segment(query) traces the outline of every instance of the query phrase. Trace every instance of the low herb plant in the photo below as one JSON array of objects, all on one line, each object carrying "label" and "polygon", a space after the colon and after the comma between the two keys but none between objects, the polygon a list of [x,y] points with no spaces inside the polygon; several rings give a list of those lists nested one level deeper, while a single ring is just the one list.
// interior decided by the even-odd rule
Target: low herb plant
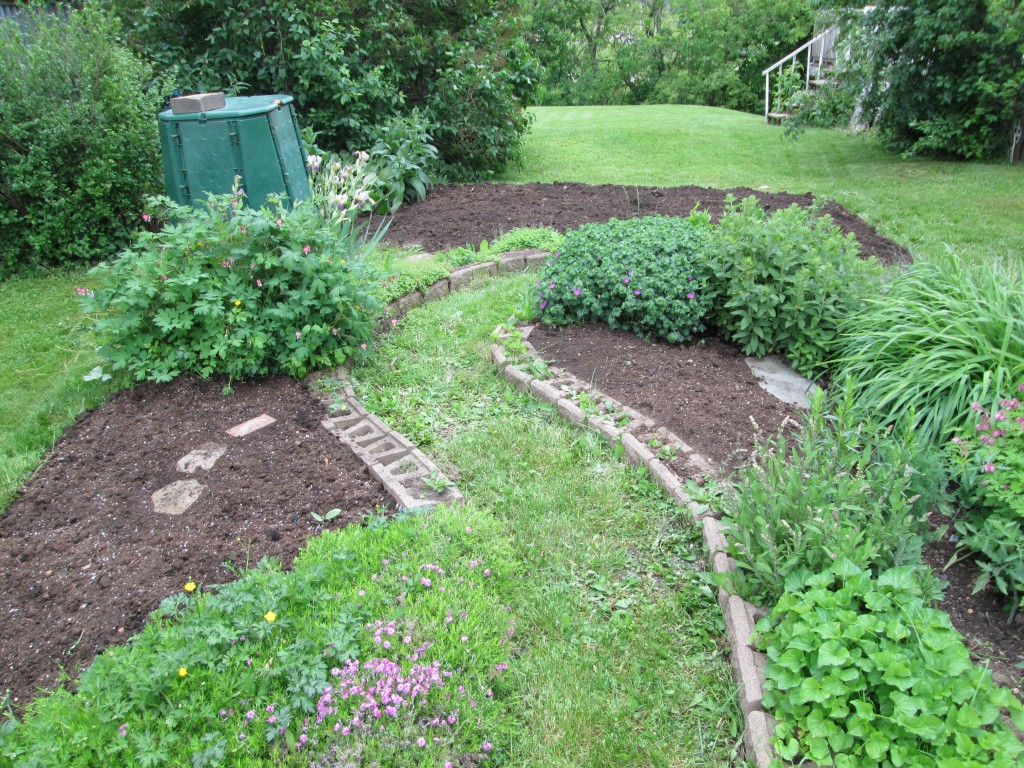
[{"label": "low herb plant", "polygon": [[[990,585],[1011,600],[1010,621],[1024,602],[1024,404],[1016,397],[999,399],[997,411],[990,412],[977,401],[971,407],[978,418],[975,430],[951,441],[951,460],[961,502],[969,512],[955,523],[962,542],[959,557],[971,552],[978,554],[979,575],[974,588],[975,593]],[[1024,392],[1024,383],[1017,385],[1017,392]]]},{"label": "low herb plant", "polygon": [[564,243],[565,236],[553,229],[548,227],[540,228],[518,228],[510,230],[497,238],[492,245],[492,250],[497,253],[527,249],[536,249],[553,253],[559,251]]},{"label": "low herb plant", "polygon": [[714,297],[709,285],[711,278],[708,265],[702,254],[710,229],[709,218],[701,213],[686,219],[658,216],[586,225],[567,234],[561,251],[548,260],[536,284],[541,319],[549,324],[564,325],[603,322],[611,327],[676,342],[684,342],[705,329],[704,319],[711,309]]},{"label": "low herb plant", "polygon": [[875,262],[859,259],[859,246],[852,234],[844,236],[829,216],[820,215],[820,206],[807,209],[794,205],[769,215],[752,196],[738,203],[731,196],[726,199],[726,209],[706,248],[713,278],[710,287],[718,298],[713,317],[718,329],[748,355],[759,357],[774,353],[785,353],[799,373],[813,377],[821,374],[837,347],[840,321],[861,308],[867,296],[878,291],[881,268]]},{"label": "low herb plant", "polygon": [[969,653],[946,613],[930,606],[933,595],[921,570],[910,567],[891,568],[876,575],[841,555],[819,574],[795,570],[787,580],[787,589],[770,615],[757,624],[758,642],[768,655],[763,703],[778,721],[773,744],[780,758],[797,764],[806,759],[818,765],[851,768],[882,766],[981,768],[1015,768],[1024,758],[1024,746],[1004,719],[1008,714],[1017,728],[1024,728],[1024,708],[1009,690],[993,684],[990,671],[973,666]]},{"label": "low herb plant", "polygon": [[300,377],[312,370],[368,355],[380,304],[375,296],[377,277],[365,258],[381,234],[370,237],[353,221],[355,213],[370,202],[358,188],[350,194],[340,189],[287,208],[279,199],[256,211],[243,205],[244,192],[236,187],[232,195],[213,196],[199,209],[177,205],[165,197],[151,199],[149,216],[169,221],[158,233],[143,232],[134,246],[93,271],[103,283],[98,290],[80,290],[86,311],[97,313],[96,331],[105,341],[100,354],[136,380],[168,381],[181,374],[227,374],[232,380],[279,373]]},{"label": "low herb plant", "polygon": [[814,395],[796,436],[779,435],[760,441],[754,451],[752,463],[740,471],[735,485],[722,501],[730,554],[737,566],[727,585],[743,597],[760,605],[771,606],[782,596],[788,576],[802,570],[818,571],[840,556],[874,571],[917,562],[927,533],[926,516],[942,499],[945,477],[940,460],[918,452],[910,427],[892,430],[870,423],[856,406],[849,381],[830,401],[821,391]]},{"label": "low herb plant", "polygon": [[483,757],[508,748],[508,718],[502,696],[506,672],[514,662],[515,622],[502,605],[502,594],[514,575],[506,541],[492,515],[467,508],[435,510],[429,518],[413,516],[371,528],[352,526],[312,539],[289,573],[267,560],[235,581],[221,586],[186,583],[183,593],[167,598],[133,644],[109,648],[83,673],[75,695],[63,689],[35,700],[20,721],[8,720],[0,734],[0,763],[39,766],[181,766],[315,764],[318,758],[337,765],[357,759],[392,766],[453,765],[466,753]]}]

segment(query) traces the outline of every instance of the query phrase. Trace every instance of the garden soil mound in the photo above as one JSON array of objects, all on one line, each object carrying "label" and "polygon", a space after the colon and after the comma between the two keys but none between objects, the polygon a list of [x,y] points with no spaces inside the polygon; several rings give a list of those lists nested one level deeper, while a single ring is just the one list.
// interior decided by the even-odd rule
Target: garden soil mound
[{"label": "garden soil mound", "polygon": [[[730,194],[739,199],[754,195],[769,212],[793,205],[808,206],[815,200],[811,194],[772,193],[745,188],[723,190],[693,186],[665,188],[607,185],[594,186],[565,182],[554,183],[443,185],[432,190],[424,201],[404,206],[396,213],[385,238],[393,244],[414,244],[433,252],[468,245],[475,247],[483,240],[492,241],[501,234],[517,227],[550,227],[562,232],[589,223],[654,215],[687,216],[697,207],[708,212],[716,222],[721,216],[726,196]],[[834,202],[829,202],[824,209],[844,232],[855,234],[865,257],[873,255],[883,264],[910,263],[911,257],[903,247],[879,235],[873,227]]]},{"label": "garden soil mound", "polygon": [[[81,417],[54,448],[48,460],[0,520],[0,697],[10,687],[19,711],[40,687],[54,688],[64,669],[71,675],[109,645],[126,641],[168,595],[179,594],[185,582],[220,583],[268,555],[288,566],[306,539],[324,528],[311,517],[339,507],[344,513],[329,523],[332,528],[354,523],[390,500],[348,448],[319,426],[325,407],[311,391],[291,379],[269,378],[251,383],[235,383],[232,395],[221,394],[225,381],[185,379],[162,385],[145,384],[117,394],[100,408]],[[685,347],[651,342],[596,326],[580,329],[537,329],[532,340],[543,356],[653,417],[721,466],[730,467],[749,453],[756,431],[773,432],[792,411],[763,394],[736,350],[711,337]],[[432,250],[478,242],[515,227],[545,225],[563,230],[591,221],[649,213],[687,214],[697,202],[719,213],[724,192],[693,187],[662,190],[634,187],[530,184],[440,187],[424,202],[401,209],[388,236],[391,242],[415,243]],[[967,560],[946,573],[950,586],[945,606],[979,658],[990,659],[1004,683],[1014,684],[1020,673],[1012,666],[1024,653],[1022,624],[1007,625],[998,601],[987,595],[970,596],[973,565]],[[195,480],[205,488],[191,508],[177,516],[155,513],[152,493],[182,480]],[[836,219],[881,260],[907,262],[906,252],[845,212]],[[227,448],[212,468],[183,473],[176,465],[183,456],[212,442]],[[230,437],[225,430],[266,413],[277,421],[243,437]],[[809,196],[757,194],[772,208],[810,202]],[[936,549],[931,560],[941,567],[949,554]]]},{"label": "garden soil mound", "polygon": [[[236,571],[271,556],[288,566],[307,538],[324,528],[311,517],[339,507],[344,512],[329,523],[331,528],[347,525],[391,502],[382,485],[370,475],[359,459],[318,423],[328,415],[316,396],[298,381],[273,376],[253,383],[235,383],[232,395],[222,395],[225,380],[180,379],[170,384],[144,384],[117,394],[98,409],[82,416],[60,441],[47,462],[0,519],[0,649],[0,698],[8,687],[22,707],[38,687],[53,687],[63,669],[72,674],[108,645],[121,642],[142,628],[147,615],[189,581],[218,584],[233,579]],[[181,515],[156,513],[152,493],[174,482],[196,480],[205,487],[197,501]],[[211,443],[227,448],[212,468],[183,472],[175,466],[186,454]],[[245,436],[232,437],[224,431],[266,413],[277,421]]]}]

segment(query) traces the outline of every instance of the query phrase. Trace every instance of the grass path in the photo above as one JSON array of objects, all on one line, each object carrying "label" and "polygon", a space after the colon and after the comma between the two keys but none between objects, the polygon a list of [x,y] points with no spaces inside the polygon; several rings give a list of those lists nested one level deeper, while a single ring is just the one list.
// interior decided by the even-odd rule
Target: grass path
[{"label": "grass path", "polygon": [[970,163],[902,158],[883,149],[873,137],[812,128],[796,141],[786,139],[782,128],[766,126],[760,116],[715,108],[684,106],[618,106],[610,107],[546,107],[532,109],[536,122],[526,140],[525,166],[506,172],[499,180],[516,182],[561,180],[600,184],[673,186],[691,184],[722,188],[741,186],[799,193],[807,192],[833,198],[877,227],[882,233],[908,247],[919,258],[944,252],[947,244],[964,259],[1021,258],[1024,253],[1024,165],[1011,166],[1006,163]]},{"label": "grass path", "polygon": [[523,568],[511,604],[529,645],[516,667],[516,695],[521,724],[508,764],[519,766],[728,766],[740,732],[730,671],[715,642],[723,630],[718,604],[696,573],[702,546],[699,536],[645,474],[625,466],[599,438],[564,424],[552,409],[516,392],[496,376],[486,356],[490,330],[509,317],[530,276],[489,280],[481,289],[456,295],[414,311],[381,347],[373,362],[355,371],[358,394],[370,408],[427,449],[471,501],[506,521],[512,551]]}]

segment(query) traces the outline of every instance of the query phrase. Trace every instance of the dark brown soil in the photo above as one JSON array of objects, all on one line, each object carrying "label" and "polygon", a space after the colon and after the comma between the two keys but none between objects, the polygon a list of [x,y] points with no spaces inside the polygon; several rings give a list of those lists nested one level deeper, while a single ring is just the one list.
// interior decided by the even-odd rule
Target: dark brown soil
[{"label": "dark brown soil", "polygon": [[948,569],[944,569],[956,551],[956,544],[949,541],[949,532],[953,530],[947,519],[939,518],[935,522],[948,529],[946,535],[940,540],[926,547],[924,558],[945,585],[944,599],[941,606],[949,614],[953,624],[964,636],[968,647],[977,659],[988,664],[997,682],[1012,689],[1019,697],[1024,698],[1024,670],[1016,665],[1024,662],[1024,614],[1019,613],[1011,624],[1007,622],[1006,600],[991,589],[972,594],[979,570],[971,558],[961,560]]},{"label": "dark brown soil", "polygon": [[[587,223],[654,215],[686,216],[698,205],[716,220],[720,218],[725,196],[732,193],[738,200],[754,194],[769,211],[795,204],[808,207],[814,200],[810,194],[771,193],[745,188],[722,190],[692,186],[665,188],[608,185],[592,186],[576,183],[556,183],[443,185],[433,189],[424,201],[404,206],[395,215],[385,239],[395,244],[416,244],[432,252],[471,244],[475,247],[483,240],[493,241],[498,235],[518,227],[550,227],[563,232]],[[910,263],[910,255],[903,247],[879,235],[873,227],[839,205],[830,201],[824,209],[845,233],[853,233],[861,244],[863,256],[875,255],[882,264]]]},{"label": "dark brown soil", "polygon": [[697,452],[721,468],[734,468],[746,462],[758,430],[768,435],[777,433],[786,417],[796,418],[796,411],[761,388],[737,348],[711,336],[684,346],[642,339],[634,334],[597,325],[565,328],[537,327],[529,339],[544,359],[595,385],[600,391],[632,407],[674,433]]},{"label": "dark brown soil", "polygon": [[[180,591],[186,582],[219,583],[234,579],[234,571],[270,555],[288,566],[308,537],[323,529],[310,515],[340,508],[344,512],[328,524],[334,528],[352,523],[390,501],[379,482],[370,476],[359,459],[318,423],[327,414],[314,394],[294,380],[276,377],[253,383],[235,383],[233,395],[222,395],[223,380],[182,379],[167,385],[142,385],[114,396],[102,407],[83,416],[61,440],[46,463],[0,520],[0,649],[0,696],[11,687],[16,706],[24,705],[38,687],[53,687],[62,667],[71,674],[105,648],[137,632],[164,597]],[[183,515],[156,514],[151,494],[165,485],[192,477],[206,486],[201,496]],[[190,452],[213,441],[228,448],[212,468],[188,475],[175,469],[177,461]],[[230,437],[225,430],[265,413],[278,421],[244,437]]]}]

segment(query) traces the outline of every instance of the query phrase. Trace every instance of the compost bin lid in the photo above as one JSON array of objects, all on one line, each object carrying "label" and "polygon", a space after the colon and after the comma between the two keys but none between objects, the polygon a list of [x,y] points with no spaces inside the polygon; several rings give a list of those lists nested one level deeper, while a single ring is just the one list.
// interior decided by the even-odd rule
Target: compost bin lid
[{"label": "compost bin lid", "polygon": [[293,96],[282,94],[263,95],[238,97],[226,97],[224,107],[219,109],[206,112],[175,114],[169,109],[163,111],[158,114],[158,119],[166,122],[189,121],[206,121],[232,119],[269,113],[294,101]]}]

